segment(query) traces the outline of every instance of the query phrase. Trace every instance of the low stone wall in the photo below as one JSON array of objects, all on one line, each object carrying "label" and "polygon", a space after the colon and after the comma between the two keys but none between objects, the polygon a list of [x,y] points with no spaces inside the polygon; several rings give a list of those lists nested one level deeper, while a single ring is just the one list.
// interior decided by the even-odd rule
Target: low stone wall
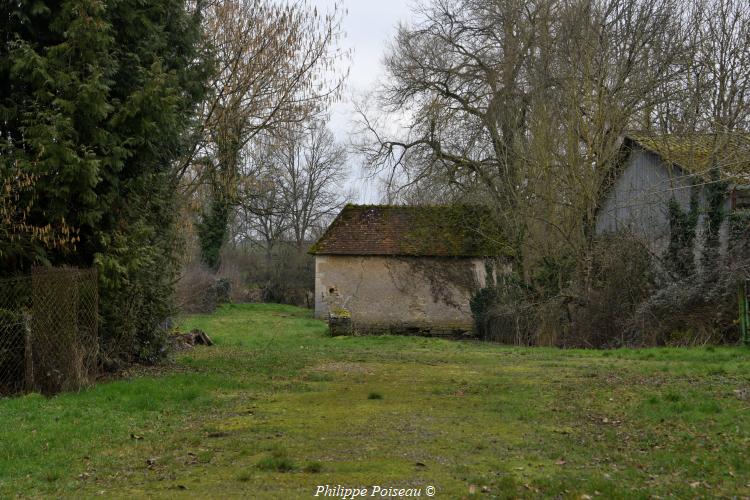
[{"label": "low stone wall", "polygon": [[336,336],[353,335],[354,333],[351,315],[348,311],[342,310],[330,312],[328,319],[329,329],[332,336]]},{"label": "low stone wall", "polygon": [[361,335],[393,335],[416,336],[435,337],[455,339],[461,339],[474,338],[475,334],[474,329],[466,325],[427,325],[419,326],[404,324],[364,324],[356,323],[353,327],[355,333]]}]

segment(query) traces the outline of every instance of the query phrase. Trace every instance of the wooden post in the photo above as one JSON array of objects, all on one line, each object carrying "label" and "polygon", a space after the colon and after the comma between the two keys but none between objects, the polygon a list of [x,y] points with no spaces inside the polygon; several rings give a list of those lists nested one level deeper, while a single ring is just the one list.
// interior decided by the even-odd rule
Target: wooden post
[{"label": "wooden post", "polygon": [[747,297],[747,281],[744,281],[740,284],[737,296],[737,300],[739,304],[740,312],[740,340],[744,346],[750,346],[750,308],[748,308]]},{"label": "wooden post", "polygon": [[33,362],[31,317],[27,312],[22,315],[23,320],[24,334],[24,364],[25,368],[24,373],[24,386],[25,392],[29,393],[34,390],[34,377]]}]

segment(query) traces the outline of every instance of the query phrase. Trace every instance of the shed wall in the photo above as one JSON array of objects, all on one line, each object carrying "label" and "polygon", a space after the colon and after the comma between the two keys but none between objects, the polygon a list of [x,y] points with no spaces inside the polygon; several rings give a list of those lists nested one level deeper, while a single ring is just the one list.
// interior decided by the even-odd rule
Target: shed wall
[{"label": "shed wall", "polygon": [[599,212],[597,219],[597,234],[627,230],[644,239],[655,253],[660,254],[668,247],[670,230],[669,223],[669,201],[673,196],[684,210],[689,209],[691,194],[690,180],[682,173],[681,169],[667,166],[657,155],[638,147],[634,147],[621,174],[608,194]]},{"label": "shed wall", "polygon": [[363,333],[401,333],[429,331],[434,334],[446,334],[473,331],[473,320],[470,309],[470,299],[477,290],[486,285],[485,259],[473,258],[420,258],[365,256],[320,256],[316,257],[316,288],[315,311],[317,318],[326,318],[330,308],[344,308],[350,312],[355,329]]},{"label": "shed wall", "polygon": [[[665,164],[658,155],[638,147],[634,147],[621,174],[616,180],[606,197],[597,215],[596,226],[597,234],[621,231],[629,231],[643,240],[654,254],[661,256],[668,249],[670,239],[669,200],[674,197],[684,212],[689,210],[693,188],[691,179],[682,169]],[[703,239],[706,221],[706,199],[703,187],[698,187],[699,216],[696,229],[695,252],[694,257],[698,265],[703,249]],[[728,240],[728,227],[726,223],[720,229],[721,253],[725,254]],[[729,199],[725,206],[725,213],[729,213]]]}]

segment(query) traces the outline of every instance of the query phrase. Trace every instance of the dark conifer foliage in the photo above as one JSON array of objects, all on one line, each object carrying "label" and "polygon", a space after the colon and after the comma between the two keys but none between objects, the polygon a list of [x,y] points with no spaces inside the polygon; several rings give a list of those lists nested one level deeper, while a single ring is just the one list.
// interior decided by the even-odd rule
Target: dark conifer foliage
[{"label": "dark conifer foliage", "polygon": [[173,225],[175,210],[174,162],[181,156],[196,104],[203,98],[205,69],[198,52],[200,33],[199,10],[182,0],[86,0],[38,1],[1,2],[0,18],[0,174],[7,177],[14,168],[34,176],[33,196],[27,221],[33,225],[64,224],[77,230],[76,242],[63,248],[40,244],[12,247],[0,241],[0,273],[7,274],[39,262],[60,265],[97,266],[100,272],[102,330],[105,355],[136,359],[151,359],[159,349],[155,331],[167,314],[178,239]]}]

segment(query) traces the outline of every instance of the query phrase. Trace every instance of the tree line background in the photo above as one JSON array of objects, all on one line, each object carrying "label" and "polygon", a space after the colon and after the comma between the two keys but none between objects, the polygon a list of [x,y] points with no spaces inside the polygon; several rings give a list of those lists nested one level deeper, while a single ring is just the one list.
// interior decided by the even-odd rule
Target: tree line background
[{"label": "tree line background", "polygon": [[[670,256],[650,256],[635,240],[602,240],[593,231],[602,186],[618,160],[620,139],[629,129],[678,134],[709,132],[717,136],[716,149],[747,131],[749,113],[750,7],[742,0],[426,0],[416,4],[415,22],[401,27],[386,53],[384,85],[358,101],[359,126],[349,147],[338,143],[327,124],[327,111],[342,96],[350,53],[341,48],[342,6],[323,12],[302,1],[246,0],[63,1],[3,2],[0,15],[0,276],[28,272],[33,264],[94,266],[99,270],[104,357],[151,362],[163,353],[164,321],[177,310],[198,310],[224,298],[309,303],[314,272],[305,250],[349,198],[347,177],[355,154],[384,185],[383,201],[422,204],[454,202],[487,205],[502,224],[492,237],[505,243],[514,273],[478,295],[473,303],[480,332],[487,338],[527,344],[604,346],[733,340],[736,336],[729,294],[745,269],[709,258],[702,271],[656,262]],[[714,164],[709,175],[719,197],[728,165]]]},{"label": "tree line background", "polygon": [[[419,204],[440,200],[486,204],[494,209],[502,227],[494,237],[507,244],[514,271],[499,284],[482,292],[473,305],[483,336],[515,343],[572,346],[607,346],[731,342],[737,339],[737,284],[747,278],[747,260],[720,258],[718,231],[729,215],[721,210],[731,182],[747,183],[747,165],[725,160],[728,145],[742,143],[747,157],[750,110],[750,4],[740,0],[433,0],[417,3],[417,22],[401,27],[385,60],[388,76],[384,87],[358,103],[361,135],[358,145],[372,171],[386,179],[386,199]],[[686,230],[690,216],[670,208],[671,230],[670,252],[653,256],[641,240],[622,234],[615,237],[596,236],[596,212],[620,162],[622,138],[630,130],[688,138],[710,133],[709,168],[699,167],[694,183],[706,187],[708,206],[700,212],[709,220],[703,236]],[[702,267],[685,266],[699,237],[706,248]],[[733,221],[736,247],[743,241],[746,224]],[[395,113],[406,125],[395,132],[388,122]]]}]

